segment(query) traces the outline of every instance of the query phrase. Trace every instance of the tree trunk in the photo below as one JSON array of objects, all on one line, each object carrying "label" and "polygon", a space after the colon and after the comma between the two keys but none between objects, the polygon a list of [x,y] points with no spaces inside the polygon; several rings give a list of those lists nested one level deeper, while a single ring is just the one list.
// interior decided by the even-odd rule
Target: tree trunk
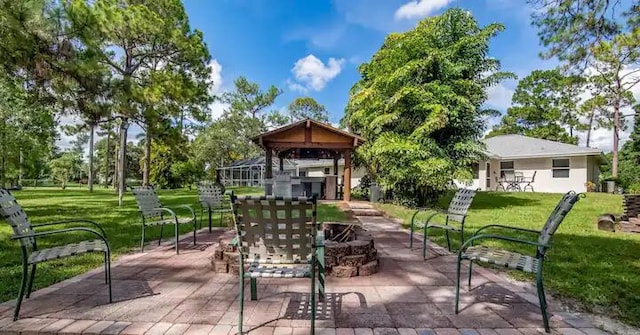
[{"label": "tree trunk", "polygon": [[117,192],[118,186],[117,188],[119,176],[119,161],[118,157],[119,147],[118,141],[120,134],[119,128],[117,128],[117,133],[114,139],[116,140],[114,147],[113,156],[114,154],[114,175],[112,185],[113,183],[113,189]]},{"label": "tree trunk", "polygon": [[123,206],[123,200],[124,194],[126,190],[126,170],[127,156],[126,158],[127,142],[128,118],[124,117],[121,119],[120,130],[120,141],[118,169],[119,174],[118,187],[118,200],[119,206]]},{"label": "tree trunk", "polygon": [[590,142],[591,134],[593,129],[593,125],[595,114],[595,110],[592,110],[590,114],[589,125],[589,127],[587,131],[586,146],[586,147],[590,147]]},{"label": "tree trunk", "polygon": [[1,155],[0,168],[0,187],[5,187],[6,179],[6,157],[7,153],[6,146],[6,119],[4,119],[2,125],[2,132],[0,136],[1,139],[0,144],[2,151]]},{"label": "tree trunk", "polygon": [[149,176],[150,178],[151,150],[152,139],[150,127],[149,125],[145,137],[145,145],[143,173],[143,186],[149,186],[150,182]]},{"label": "tree trunk", "polygon": [[618,177],[618,152],[619,140],[620,118],[620,98],[616,98],[614,105],[614,117],[613,140],[612,163],[612,177],[617,180]]},{"label": "tree trunk", "polygon": [[94,176],[94,142],[95,124],[90,124],[90,128],[89,151],[89,165],[88,182],[88,186],[89,192],[93,192]]},{"label": "tree trunk", "polygon": [[108,125],[106,142],[105,159],[105,188],[109,188],[109,173],[110,169],[109,168],[110,148],[110,141],[111,127],[112,126]]}]

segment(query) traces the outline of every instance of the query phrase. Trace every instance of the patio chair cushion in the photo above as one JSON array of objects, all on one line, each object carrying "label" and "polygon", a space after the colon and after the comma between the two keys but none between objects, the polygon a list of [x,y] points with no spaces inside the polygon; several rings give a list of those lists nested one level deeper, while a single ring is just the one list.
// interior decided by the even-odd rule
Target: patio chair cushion
[{"label": "patio chair cushion", "polygon": [[28,260],[28,264],[33,264],[54,259],[58,259],[81,254],[93,252],[106,252],[108,248],[105,242],[101,240],[89,240],[85,241],[82,241],[78,243],[69,244],[45,249],[37,250],[30,254]]},{"label": "patio chair cushion", "polygon": [[[149,221],[145,221],[144,224],[146,226],[151,226],[167,224],[169,225],[171,224],[175,224],[175,220],[173,218],[169,219],[157,220]],[[178,218],[178,224],[185,224],[192,223],[194,219],[190,218]]]},{"label": "patio chair cushion", "polygon": [[523,255],[518,253],[495,249],[490,248],[486,246],[472,246],[467,248],[462,257],[472,261],[479,261],[488,263],[526,272],[536,273],[539,260],[534,257]]},{"label": "patio chair cushion", "polygon": [[309,278],[311,275],[311,269],[310,265],[292,266],[285,266],[273,264],[268,264],[253,263],[249,267],[245,274],[246,277],[255,278]]}]

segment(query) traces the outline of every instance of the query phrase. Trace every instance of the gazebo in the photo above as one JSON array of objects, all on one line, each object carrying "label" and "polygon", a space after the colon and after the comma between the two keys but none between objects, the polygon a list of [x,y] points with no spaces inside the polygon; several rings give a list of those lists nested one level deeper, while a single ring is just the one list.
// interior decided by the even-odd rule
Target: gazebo
[{"label": "gazebo", "polygon": [[[344,158],[344,170],[343,174],[344,186],[343,201],[350,201],[352,166],[352,156],[354,149],[365,141],[359,136],[318,121],[306,119],[282,127],[262,134],[251,140],[265,150],[265,159],[268,163],[275,155],[279,160],[279,170],[284,171],[284,163],[286,159],[333,159],[333,177],[331,182],[327,182],[327,188],[332,182],[337,189],[338,159]],[[273,186],[273,173],[271,164],[266,164],[265,169],[265,194],[272,194]]]}]

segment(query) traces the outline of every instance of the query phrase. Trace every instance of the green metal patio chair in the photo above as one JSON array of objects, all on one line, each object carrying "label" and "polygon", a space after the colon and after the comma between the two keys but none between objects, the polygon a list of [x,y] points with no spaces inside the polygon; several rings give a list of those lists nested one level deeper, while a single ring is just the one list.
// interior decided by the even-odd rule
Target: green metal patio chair
[{"label": "green metal patio chair", "polygon": [[223,223],[224,214],[227,213],[231,214],[232,212],[230,204],[225,203],[225,190],[223,185],[216,183],[211,183],[204,182],[197,185],[199,200],[201,208],[200,224],[200,228],[202,228],[203,214],[206,208],[208,215],[209,232],[212,232],[212,213],[220,213],[220,227]]},{"label": "green metal patio chair", "polygon": [[[455,313],[459,313],[460,267],[462,260],[470,260],[468,283],[470,289],[473,262],[477,261],[505,267],[511,269],[531,273],[536,273],[536,285],[541,311],[546,332],[550,332],[547,311],[547,305],[542,278],[543,265],[546,253],[550,246],[551,238],[574,205],[584,195],[570,191],[564,195],[553,211],[540,231],[496,224],[488,225],[481,228],[469,239],[465,242],[458,253],[455,307]],[[495,239],[536,246],[536,253],[535,257],[508,251],[495,249],[480,245],[474,246],[474,242],[483,239]],[[489,228],[505,229],[520,232],[530,233],[538,236],[537,241],[519,239],[511,237],[492,234],[479,234]]]},{"label": "green metal patio chair", "polygon": [[[451,251],[451,246],[449,232],[459,232],[462,244],[464,241],[464,226],[468,211],[476,194],[476,190],[462,188],[457,190],[449,204],[448,210],[444,210],[424,208],[420,208],[413,214],[410,225],[410,249],[413,248],[414,227],[423,228],[423,259],[426,259],[428,234],[428,229],[441,229],[445,231],[448,250]],[[415,221],[417,214],[426,210],[437,211],[425,219],[424,225],[416,225]],[[445,215],[445,224],[429,223],[438,215]],[[459,223],[459,227],[448,224],[451,222],[455,222]]]},{"label": "green metal patio chair", "polygon": [[311,278],[310,298],[311,320],[310,335],[315,333],[316,300],[315,296],[316,280],[316,267],[320,268],[320,298],[324,293],[324,279],[322,270],[324,266],[324,234],[318,231],[316,219],[316,197],[308,198],[304,197],[288,198],[269,196],[237,197],[231,196],[240,254],[239,261],[240,294],[239,298],[240,312],[238,324],[239,333],[242,335],[245,279],[249,278],[251,286],[251,300],[257,300],[257,278]]},{"label": "green metal patio chair", "polygon": [[160,226],[160,237],[157,244],[161,244],[164,225],[175,224],[175,244],[176,254],[179,254],[179,226],[182,224],[193,224],[193,243],[196,244],[197,221],[195,212],[189,205],[179,205],[175,208],[182,208],[190,211],[191,217],[178,217],[174,210],[161,205],[160,201],[153,187],[149,186],[132,187],[132,191],[137,202],[142,219],[142,228],[141,251],[144,251],[145,233],[146,228],[152,226]]},{"label": "green metal patio chair", "polygon": [[[21,305],[26,290],[26,298],[30,297],[32,290],[37,264],[44,262],[92,252],[99,252],[104,253],[105,281],[109,290],[109,302],[112,302],[110,263],[110,248],[104,230],[96,223],[92,221],[81,219],[60,221],[40,224],[30,224],[28,217],[13,195],[5,189],[0,189],[0,213],[3,217],[12,227],[14,234],[11,239],[20,241],[22,256],[22,279],[14,313],[14,321],[18,319]],[[74,243],[42,249],[38,249],[37,238],[75,232],[86,232],[94,235],[98,238],[91,240],[85,240]],[[61,229],[36,232],[33,228],[59,225],[61,224],[88,224],[94,226],[97,230],[86,227],[70,227]],[[31,264],[31,270],[30,275],[28,269]]]}]

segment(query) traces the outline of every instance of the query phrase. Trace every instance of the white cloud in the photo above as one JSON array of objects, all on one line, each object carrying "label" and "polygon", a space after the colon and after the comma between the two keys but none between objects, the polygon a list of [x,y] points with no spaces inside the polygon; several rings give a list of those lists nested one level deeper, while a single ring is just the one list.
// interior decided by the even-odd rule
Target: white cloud
[{"label": "white cloud", "polygon": [[422,18],[427,16],[431,14],[440,9],[445,7],[454,0],[413,0],[403,5],[397,9],[394,16],[396,20]]},{"label": "white cloud", "polygon": [[[213,96],[217,96],[225,92],[223,89],[222,65],[214,58],[208,66],[210,70],[210,77],[211,85],[209,90],[209,94]],[[228,106],[228,105],[216,100],[208,106],[210,110],[212,119],[216,119],[220,117]]]},{"label": "white cloud", "polygon": [[211,94],[219,94],[223,84],[222,71],[222,67],[216,59],[214,59],[209,63],[208,67],[210,70],[210,76],[209,78],[211,82],[210,91]]},{"label": "white cloud", "polygon": [[326,65],[319,59],[311,54],[296,61],[291,71],[294,75],[298,83],[289,84],[289,88],[295,90],[299,90],[303,87],[307,90],[321,91],[329,81],[336,77],[342,70],[345,60],[343,59],[329,58],[329,59]]},{"label": "white cloud", "polygon": [[488,99],[485,103],[489,107],[497,109],[501,111],[506,111],[507,108],[511,106],[511,101],[514,91],[503,84],[499,84],[490,87],[487,89]]}]

